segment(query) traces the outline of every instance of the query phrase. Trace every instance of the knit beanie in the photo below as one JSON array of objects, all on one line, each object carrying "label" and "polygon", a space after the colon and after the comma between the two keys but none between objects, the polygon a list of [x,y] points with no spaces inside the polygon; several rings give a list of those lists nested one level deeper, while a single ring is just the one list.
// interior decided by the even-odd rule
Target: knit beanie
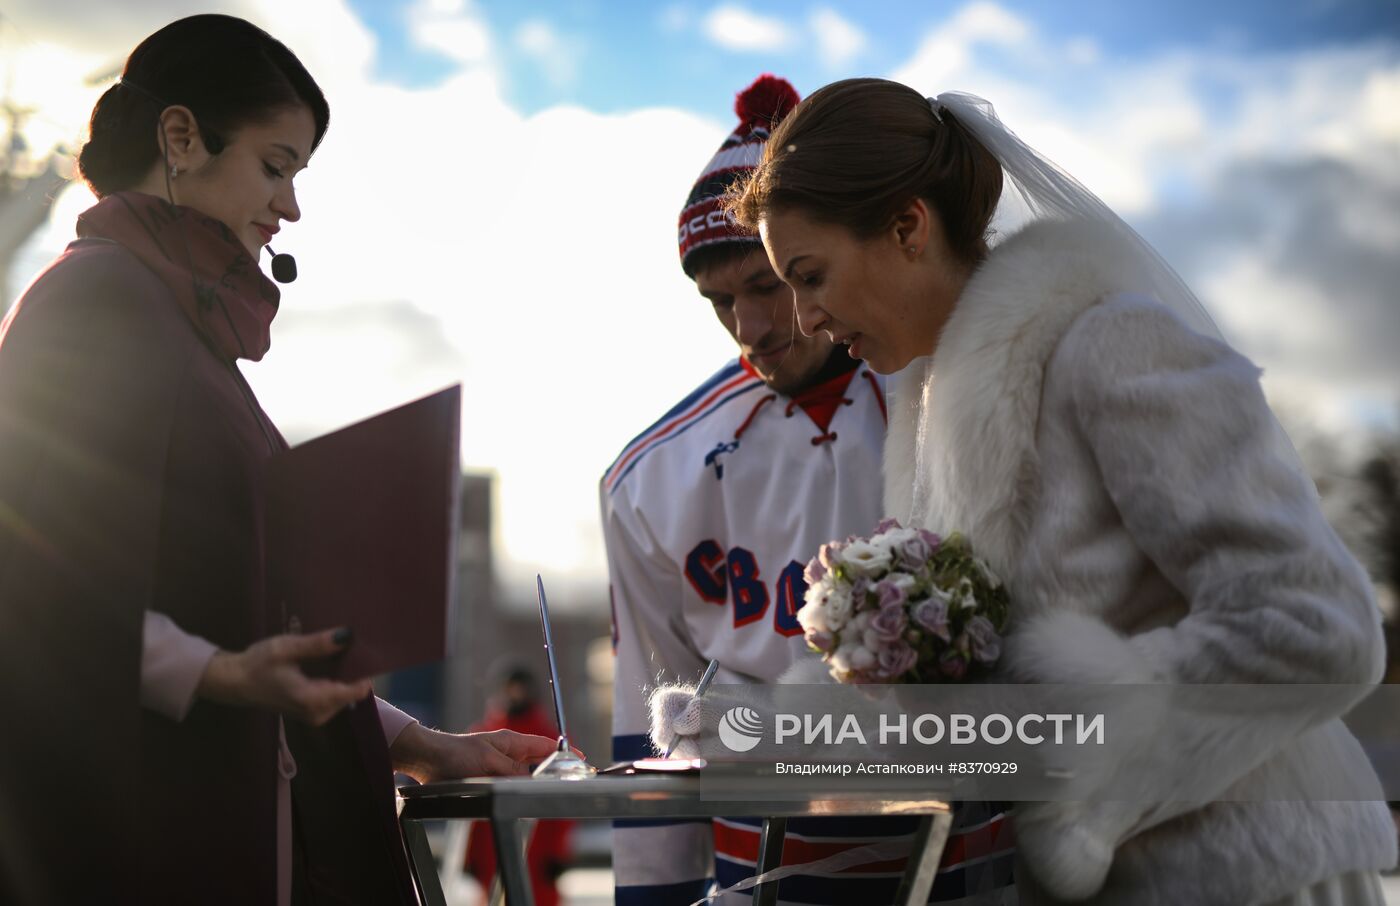
[{"label": "knit beanie", "polygon": [[735,225],[722,208],[721,199],[735,183],[755,170],[771,131],[801,99],[789,81],[764,73],[752,84],[736,96],[735,111],[741,121],[705,167],[690,193],[679,219],[679,249],[682,266],[688,276],[694,277],[691,263],[697,250],[723,243],[759,243],[758,235]]}]

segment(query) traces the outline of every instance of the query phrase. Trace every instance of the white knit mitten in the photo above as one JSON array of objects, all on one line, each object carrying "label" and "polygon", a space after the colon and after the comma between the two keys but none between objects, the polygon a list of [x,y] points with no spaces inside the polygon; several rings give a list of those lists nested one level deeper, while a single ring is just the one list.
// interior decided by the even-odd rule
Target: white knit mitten
[{"label": "white knit mitten", "polygon": [[649,700],[651,715],[650,737],[655,750],[664,753],[670,748],[673,756],[690,758],[699,756],[698,740],[694,739],[704,727],[704,710],[701,699],[695,699],[695,686],[686,684],[660,686],[652,694]]}]

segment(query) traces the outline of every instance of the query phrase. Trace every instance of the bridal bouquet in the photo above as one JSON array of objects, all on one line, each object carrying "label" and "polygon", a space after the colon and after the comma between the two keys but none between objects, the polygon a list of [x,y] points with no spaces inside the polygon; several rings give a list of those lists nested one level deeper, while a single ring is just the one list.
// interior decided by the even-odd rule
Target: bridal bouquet
[{"label": "bridal bouquet", "polygon": [[957,682],[988,672],[1000,658],[1010,601],[1001,581],[958,533],[945,538],[924,530],[901,527],[894,519],[885,519],[877,527],[873,536],[826,544],[806,568],[805,604],[796,615],[810,647],[821,653],[833,677],[842,683]]}]

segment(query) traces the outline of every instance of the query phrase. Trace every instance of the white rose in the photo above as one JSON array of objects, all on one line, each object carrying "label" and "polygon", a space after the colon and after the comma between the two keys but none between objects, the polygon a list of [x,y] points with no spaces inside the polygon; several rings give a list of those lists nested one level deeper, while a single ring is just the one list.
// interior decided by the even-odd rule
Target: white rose
[{"label": "white rose", "polygon": [[841,644],[830,656],[830,665],[833,671],[843,674],[851,672],[852,654],[861,649],[861,645],[855,643]]},{"label": "white rose", "polygon": [[889,530],[872,538],[871,543],[884,550],[891,551],[900,545],[919,536],[916,529],[902,527]]},{"label": "white rose", "polygon": [[873,617],[873,612],[869,610],[861,610],[854,615],[849,621],[847,627],[847,631],[858,636],[864,633],[869,626],[870,622]]},{"label": "white rose", "polygon": [[827,632],[831,631],[828,614],[824,602],[809,602],[798,611],[797,620],[805,632]]},{"label": "white rose", "polygon": [[897,588],[907,596],[917,584],[917,580],[914,576],[907,573],[895,571],[891,573],[882,581],[890,583]]},{"label": "white rose", "polygon": [[876,656],[872,650],[862,645],[854,647],[849,656],[849,662],[852,669],[859,671],[867,671],[874,667],[876,663]]},{"label": "white rose", "polygon": [[855,576],[864,576],[871,577],[889,568],[892,562],[892,552],[888,549],[882,549],[868,542],[859,540],[851,543],[840,553],[840,562]]},{"label": "white rose", "polygon": [[854,606],[848,588],[834,588],[827,597],[824,605],[829,629],[833,631],[840,631],[851,618]]},{"label": "white rose", "polygon": [[804,594],[804,603],[822,605],[833,589],[833,582],[830,572],[820,580],[808,586]]}]

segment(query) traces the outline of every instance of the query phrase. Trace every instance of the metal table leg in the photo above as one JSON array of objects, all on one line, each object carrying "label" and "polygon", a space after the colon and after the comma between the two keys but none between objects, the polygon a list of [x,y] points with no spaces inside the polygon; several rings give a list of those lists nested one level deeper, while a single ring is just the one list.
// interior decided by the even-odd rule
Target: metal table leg
[{"label": "metal table leg", "polygon": [[952,812],[942,812],[937,814],[924,816],[920,821],[914,839],[913,848],[895,900],[901,906],[923,906],[927,903],[952,824]]},{"label": "metal table leg", "polygon": [[424,906],[447,906],[438,871],[436,867],[422,822],[417,820],[401,820],[401,830],[410,860],[414,877],[419,889]]},{"label": "metal table leg", "polygon": [[[761,875],[781,865],[787,822],[787,817],[770,817],[763,820],[757,864],[755,869],[756,875]],[[779,881],[762,882],[754,888],[753,899],[753,906],[774,906],[778,901]]]},{"label": "metal table leg", "polygon": [[526,839],[524,834],[526,822],[518,819],[495,818],[491,821],[497,860],[497,872],[503,886],[507,906],[534,906],[526,862],[525,851]]}]

